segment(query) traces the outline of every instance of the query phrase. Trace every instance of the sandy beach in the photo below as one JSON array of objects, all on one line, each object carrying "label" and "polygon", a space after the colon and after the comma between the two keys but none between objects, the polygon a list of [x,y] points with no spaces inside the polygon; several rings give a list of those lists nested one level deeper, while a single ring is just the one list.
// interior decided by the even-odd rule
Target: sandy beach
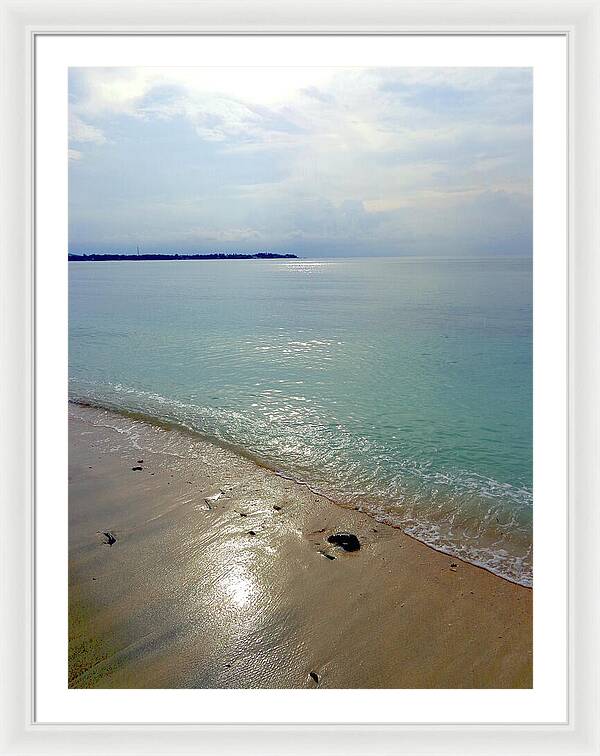
[{"label": "sandy beach", "polygon": [[[363,513],[340,506],[230,450],[185,433],[87,407],[69,405],[69,686],[79,688],[524,688],[532,686],[532,591],[434,550]],[[351,553],[327,542],[330,534],[352,532],[360,540],[360,549]]]}]

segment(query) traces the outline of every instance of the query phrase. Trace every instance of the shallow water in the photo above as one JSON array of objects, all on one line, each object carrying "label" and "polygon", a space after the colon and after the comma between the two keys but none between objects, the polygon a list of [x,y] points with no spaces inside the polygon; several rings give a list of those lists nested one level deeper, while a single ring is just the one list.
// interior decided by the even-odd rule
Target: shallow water
[{"label": "shallow water", "polygon": [[213,261],[70,263],[70,397],[121,410],[138,411],[241,447],[267,463],[349,505],[360,507],[433,545],[524,584],[532,584],[532,273],[530,260],[394,258],[304,261]]}]

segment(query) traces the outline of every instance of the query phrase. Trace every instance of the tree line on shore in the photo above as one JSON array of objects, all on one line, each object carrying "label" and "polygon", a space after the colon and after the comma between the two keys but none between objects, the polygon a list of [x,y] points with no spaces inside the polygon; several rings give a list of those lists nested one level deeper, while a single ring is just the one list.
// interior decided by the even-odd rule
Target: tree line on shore
[{"label": "tree line on shore", "polygon": [[150,254],[120,254],[106,253],[76,254],[68,253],[68,261],[111,261],[132,260],[136,261],[145,260],[216,260],[239,259],[298,259],[297,255],[263,252],[250,254],[236,253],[187,254],[168,254],[164,253]]}]

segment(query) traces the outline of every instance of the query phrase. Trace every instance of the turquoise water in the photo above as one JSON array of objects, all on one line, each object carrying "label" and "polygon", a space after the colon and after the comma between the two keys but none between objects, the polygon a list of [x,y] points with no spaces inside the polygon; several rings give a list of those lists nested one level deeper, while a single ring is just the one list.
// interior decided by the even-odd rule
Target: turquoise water
[{"label": "turquoise water", "polygon": [[305,261],[211,261],[70,263],[70,397],[117,409],[141,412],[238,446],[291,477],[309,482],[314,488],[402,529],[435,547],[484,566],[508,578],[529,585],[532,577],[532,269],[530,259],[478,259],[384,258]]}]

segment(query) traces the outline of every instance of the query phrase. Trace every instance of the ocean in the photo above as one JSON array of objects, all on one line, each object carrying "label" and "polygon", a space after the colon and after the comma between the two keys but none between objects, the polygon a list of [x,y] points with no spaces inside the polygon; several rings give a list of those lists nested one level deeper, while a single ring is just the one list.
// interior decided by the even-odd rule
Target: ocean
[{"label": "ocean", "polygon": [[285,475],[306,483],[345,506],[356,507],[439,549],[525,585],[532,585],[532,259],[498,258],[410,258],[124,262],[69,262],[69,399],[176,425],[235,448]]}]

